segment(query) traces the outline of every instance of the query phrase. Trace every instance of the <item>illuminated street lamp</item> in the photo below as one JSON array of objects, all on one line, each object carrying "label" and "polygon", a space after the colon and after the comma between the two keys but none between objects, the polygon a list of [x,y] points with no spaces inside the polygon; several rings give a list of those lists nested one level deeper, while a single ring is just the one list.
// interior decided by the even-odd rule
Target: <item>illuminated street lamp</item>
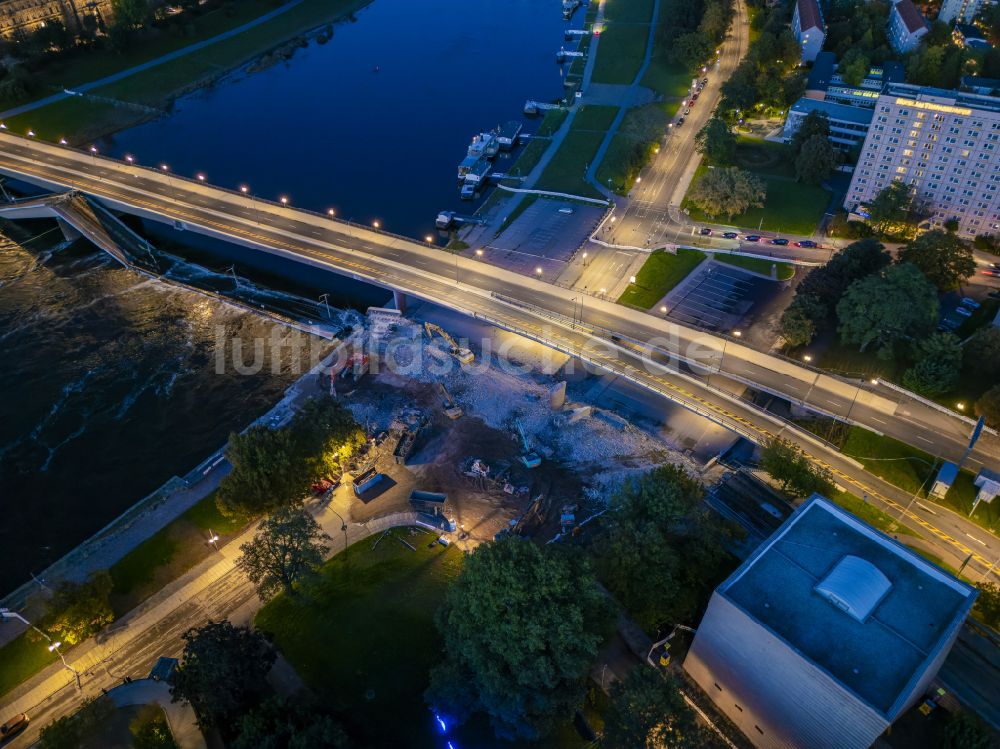
[{"label": "illuminated street lamp", "polygon": [[631,275],[629,280],[631,284],[636,284],[637,282],[636,276],[635,275]]},{"label": "illuminated street lamp", "polygon": [[130,165],[134,164],[134,157],[130,155],[126,155],[125,158],[126,162]]},{"label": "illuminated street lamp", "polygon": [[665,305],[660,307],[660,311],[662,314],[666,314],[667,312],[668,311],[666,306]]},{"label": "illuminated street lamp", "polygon": [[0,130],[6,130],[7,128],[6,124],[1,122],[0,123]]},{"label": "illuminated street lamp", "polygon": [[376,229],[380,228],[380,223],[377,219],[372,221],[372,226]]},{"label": "illuminated street lamp", "polygon": [[425,241],[430,244],[434,243],[434,239],[432,235],[426,235],[425,237]]},{"label": "illuminated street lamp", "polygon": [[253,195],[248,185],[244,184],[239,187],[241,193],[247,196],[249,200],[251,209],[255,218],[255,222],[259,225],[259,215],[256,208]]},{"label": "illuminated street lamp", "polygon": [[219,539],[220,541],[220,536],[209,529],[209,537],[206,543],[214,547],[216,551],[219,551],[218,544]]},{"label": "illuminated street lamp", "polygon": [[198,181],[203,182],[206,180],[206,176],[201,173],[197,173],[196,177]]},{"label": "illuminated street lamp", "polygon": [[279,199],[281,203],[283,206],[287,206],[289,201],[289,199],[285,196],[281,196]]},{"label": "illuminated street lamp", "polygon": [[742,331],[738,330],[734,330],[733,333],[732,333],[734,337],[739,338],[742,336]]},{"label": "illuminated street lamp", "polygon": [[807,363],[811,362],[813,358],[810,354],[806,354],[801,358]]},{"label": "illuminated street lamp", "polygon": [[587,264],[588,253],[586,251],[582,253],[582,257],[583,263],[586,268]]},{"label": "illuminated street lamp", "polygon": [[535,272],[538,277],[540,277],[542,274],[542,269],[539,265],[539,267],[536,267]]},{"label": "illuminated street lamp", "polygon": [[482,249],[477,249],[476,248],[475,253],[478,258],[482,258],[484,253]]},{"label": "illuminated street lamp", "polygon": [[61,642],[52,640],[50,636],[40,629],[32,624],[21,615],[6,608],[0,608],[0,620],[5,619],[17,619],[30,627],[43,637],[49,643],[48,648],[49,652],[55,652],[59,657],[64,667],[73,674],[78,690],[82,691],[82,686],[80,673],[69,664],[60,650]]},{"label": "illuminated street lamp", "polygon": [[956,405],[959,411],[964,411],[966,407],[964,402],[958,402]]},{"label": "illuminated street lamp", "polygon": [[68,143],[68,141],[64,138],[66,137],[60,137],[59,142],[60,145],[67,145]]},{"label": "illuminated street lamp", "polygon": [[30,128],[27,132],[27,136],[30,137],[35,137],[35,132],[31,129]]},{"label": "illuminated street lamp", "polygon": [[327,215],[331,217],[335,217],[336,213],[335,209],[331,208],[327,210]]}]

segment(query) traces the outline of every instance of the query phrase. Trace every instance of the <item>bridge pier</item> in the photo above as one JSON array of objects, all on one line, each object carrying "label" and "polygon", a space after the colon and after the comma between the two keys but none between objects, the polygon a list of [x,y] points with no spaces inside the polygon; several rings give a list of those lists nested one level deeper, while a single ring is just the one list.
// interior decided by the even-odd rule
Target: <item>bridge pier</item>
[{"label": "bridge pier", "polygon": [[394,305],[397,310],[402,313],[406,313],[406,296],[402,292],[393,290],[393,297]]},{"label": "bridge pier", "polygon": [[57,224],[61,230],[65,240],[69,242],[75,241],[83,236],[82,233],[61,217],[56,217]]}]

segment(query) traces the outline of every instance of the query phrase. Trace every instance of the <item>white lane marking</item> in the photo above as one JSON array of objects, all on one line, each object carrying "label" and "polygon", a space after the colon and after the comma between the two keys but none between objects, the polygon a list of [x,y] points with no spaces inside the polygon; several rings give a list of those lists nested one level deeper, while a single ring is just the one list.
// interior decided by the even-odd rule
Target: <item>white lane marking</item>
[{"label": "white lane marking", "polygon": [[934,444],[933,441],[920,435],[915,435],[916,439],[919,439],[929,444]]},{"label": "white lane marking", "polygon": [[939,514],[935,512],[935,511],[928,507],[918,502],[917,505],[918,507],[931,514],[936,516]]},{"label": "white lane marking", "polygon": [[871,420],[877,422],[881,424],[886,424],[889,423],[885,421],[874,416],[870,416]]},{"label": "white lane marking", "polygon": [[972,540],[980,544],[984,547],[988,545],[983,541],[977,538],[966,532],[965,535]]}]

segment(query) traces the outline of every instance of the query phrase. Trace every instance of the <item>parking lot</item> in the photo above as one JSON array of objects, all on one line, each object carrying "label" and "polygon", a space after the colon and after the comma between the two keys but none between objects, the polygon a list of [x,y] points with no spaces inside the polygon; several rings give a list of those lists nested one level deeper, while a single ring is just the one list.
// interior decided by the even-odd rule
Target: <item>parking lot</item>
[{"label": "parking lot", "polygon": [[668,309],[667,316],[683,324],[693,325],[713,330],[729,330],[735,327],[764,292],[770,282],[716,262],[708,262],[693,273],[666,304]]}]

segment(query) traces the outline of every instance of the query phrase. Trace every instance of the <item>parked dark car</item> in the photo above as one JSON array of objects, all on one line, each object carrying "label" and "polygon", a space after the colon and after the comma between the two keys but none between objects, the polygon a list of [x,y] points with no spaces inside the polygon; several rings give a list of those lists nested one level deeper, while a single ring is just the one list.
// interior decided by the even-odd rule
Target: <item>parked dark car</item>
[{"label": "parked dark car", "polygon": [[679,127],[682,126],[685,120],[686,119],[682,115],[677,121],[675,125]]},{"label": "parked dark car", "polygon": [[699,234],[703,236],[708,236],[712,234],[712,229],[706,227],[699,230]]},{"label": "parked dark car", "polygon": [[727,239],[737,239],[738,237],[738,233],[736,232],[725,232],[722,236]]},{"label": "parked dark car", "polygon": [[782,238],[775,238],[770,240],[769,244],[773,245],[782,246],[786,246],[789,244],[789,240]]},{"label": "parked dark car", "polygon": [[804,240],[795,243],[796,246],[802,248],[814,248],[818,246],[816,242],[811,240]]},{"label": "parked dark car", "polygon": [[30,720],[25,713],[21,713],[6,721],[0,728],[0,745],[4,744],[25,730],[29,724]]},{"label": "parked dark car", "polygon": [[750,242],[757,242],[762,238],[758,235],[754,235],[745,235],[743,240]]}]

